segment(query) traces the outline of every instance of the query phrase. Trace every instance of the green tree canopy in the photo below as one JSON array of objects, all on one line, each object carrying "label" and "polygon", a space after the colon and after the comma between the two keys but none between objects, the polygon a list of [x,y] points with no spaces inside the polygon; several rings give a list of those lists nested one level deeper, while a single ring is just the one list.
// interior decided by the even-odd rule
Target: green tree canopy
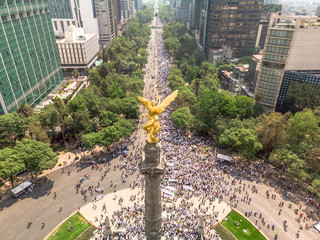
[{"label": "green tree canopy", "polygon": [[315,116],[311,110],[307,109],[303,110],[305,111],[298,112],[290,119],[289,120],[289,124],[287,128],[287,133],[289,137],[290,141],[293,145],[298,145],[303,142],[307,142],[310,143],[314,141],[316,136],[320,129],[319,126],[319,118]]},{"label": "green tree canopy", "polygon": [[23,161],[27,170],[34,174],[40,174],[44,170],[53,168],[57,162],[58,158],[56,153],[54,153],[50,147],[46,144],[35,140],[27,139],[23,139],[22,141],[18,141],[14,149],[17,153],[17,158]]},{"label": "green tree canopy", "polygon": [[240,95],[241,96],[237,96],[235,100],[235,104],[238,109],[238,112],[240,119],[243,119],[252,117],[254,112],[254,100],[251,98],[246,96]]},{"label": "green tree canopy", "polygon": [[72,73],[72,75],[76,80],[77,82],[77,80],[80,75],[80,72],[79,74],[78,70],[75,69]]},{"label": "green tree canopy", "polygon": [[50,140],[46,132],[43,128],[40,122],[34,121],[36,122],[31,122],[28,126],[29,134],[30,138],[35,140],[38,141],[48,144],[50,144]]},{"label": "green tree canopy", "polygon": [[16,178],[16,174],[19,173],[25,169],[25,165],[21,159],[20,159],[18,154],[16,150],[10,148],[0,149],[0,177],[5,179],[9,179],[11,183],[12,189],[14,186],[14,182]]},{"label": "green tree canopy", "polygon": [[112,112],[108,111],[102,111],[99,116],[100,118],[100,120],[102,127],[107,127],[112,125],[116,122],[120,120],[120,117],[116,114]]},{"label": "green tree canopy", "polygon": [[9,113],[4,115],[0,115],[0,148],[4,148],[12,146],[14,146],[16,142],[16,140],[19,140],[23,138],[27,129],[28,123],[27,119],[23,117],[24,116],[16,112],[12,112],[14,113]]},{"label": "green tree canopy", "polygon": [[176,65],[174,65],[170,67],[169,72],[170,70],[168,77],[169,87],[172,89],[170,90],[175,90],[185,85],[185,82],[182,76],[182,73],[180,69],[178,69]]},{"label": "green tree canopy", "polygon": [[235,148],[239,150],[237,151],[250,161],[255,158],[255,154],[262,149],[262,144],[259,142],[257,133],[253,130],[252,129],[238,128],[231,128],[233,129],[228,129],[224,131],[224,133],[220,136],[219,141],[219,145],[228,147],[229,148]]},{"label": "green tree canopy", "polygon": [[264,114],[258,119],[257,130],[257,131],[260,137],[260,140],[263,146],[263,150],[269,155],[273,149],[282,145],[286,143],[286,127],[288,123],[287,120],[288,116],[287,115],[283,115],[280,113],[274,112],[267,115],[268,114]]},{"label": "green tree canopy", "polygon": [[172,103],[176,106],[181,107],[186,107],[195,104],[197,100],[196,95],[193,93],[191,88],[189,87],[191,86],[183,86],[178,88],[178,95],[174,102]]},{"label": "green tree canopy", "polygon": [[189,128],[192,121],[192,116],[190,112],[189,108],[185,107],[181,108],[178,108],[174,113],[173,111],[171,118],[173,123],[176,128],[183,129],[187,129]]},{"label": "green tree canopy", "polygon": [[24,116],[25,117],[29,117],[33,115],[34,111],[34,110],[31,106],[26,103],[20,103],[20,105],[19,105],[17,110],[15,111],[18,113]]},{"label": "green tree canopy", "polygon": [[47,106],[41,110],[38,117],[42,127],[45,128],[47,128],[51,130],[53,135],[54,135],[55,129],[55,127],[59,125],[59,117],[60,115],[58,111],[53,104]]},{"label": "green tree canopy", "polygon": [[315,179],[311,182],[313,183],[309,186],[308,185],[308,190],[315,194],[319,199],[320,197],[320,179]]}]

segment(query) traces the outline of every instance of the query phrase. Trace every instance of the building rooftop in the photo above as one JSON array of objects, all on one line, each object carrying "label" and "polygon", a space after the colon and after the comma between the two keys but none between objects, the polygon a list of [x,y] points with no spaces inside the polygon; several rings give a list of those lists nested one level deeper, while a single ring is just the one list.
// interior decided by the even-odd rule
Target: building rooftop
[{"label": "building rooftop", "polygon": [[258,60],[261,60],[262,58],[262,54],[257,54],[252,56]]},{"label": "building rooftop", "polygon": [[248,71],[249,67],[249,65],[247,64],[243,65],[238,65],[234,67],[238,69],[242,72],[244,72]]},{"label": "building rooftop", "polygon": [[222,73],[224,73],[229,79],[231,77],[232,73],[231,71],[223,70],[222,69]]},{"label": "building rooftop", "polygon": [[320,17],[313,16],[309,16],[295,15],[296,16],[286,15],[272,14],[271,16],[270,23],[269,27],[277,28],[298,29],[320,27]]},{"label": "building rooftop", "polygon": [[73,26],[69,26],[69,28],[67,32],[65,32],[65,37],[62,39],[57,39],[56,42],[59,43],[69,43],[67,42],[74,43],[83,43],[87,41],[96,35],[98,34],[94,33],[84,33],[84,29],[82,28],[78,28],[72,25]]}]

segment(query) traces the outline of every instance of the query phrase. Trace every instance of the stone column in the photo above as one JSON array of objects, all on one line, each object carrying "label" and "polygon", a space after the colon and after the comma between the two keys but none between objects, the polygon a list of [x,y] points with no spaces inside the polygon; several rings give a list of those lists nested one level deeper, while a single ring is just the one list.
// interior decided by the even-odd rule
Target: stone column
[{"label": "stone column", "polygon": [[147,240],[160,240],[162,235],[161,229],[162,221],[162,215],[161,192],[161,177],[164,172],[165,161],[161,153],[161,148],[160,143],[153,144],[153,143],[146,142],[146,144],[142,152],[142,161],[140,165],[140,172],[144,175],[145,179],[145,231]]}]

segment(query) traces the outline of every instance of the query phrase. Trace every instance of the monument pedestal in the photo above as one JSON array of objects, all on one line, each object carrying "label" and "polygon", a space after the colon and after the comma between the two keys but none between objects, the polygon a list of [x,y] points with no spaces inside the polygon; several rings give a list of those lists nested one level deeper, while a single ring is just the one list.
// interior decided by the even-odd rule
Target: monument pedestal
[{"label": "monument pedestal", "polygon": [[162,234],[161,230],[162,220],[161,188],[161,179],[163,174],[165,170],[165,162],[164,158],[161,154],[161,148],[160,143],[151,143],[147,142],[142,152],[142,161],[139,168],[141,173],[145,178],[145,231],[147,240],[161,240]]}]

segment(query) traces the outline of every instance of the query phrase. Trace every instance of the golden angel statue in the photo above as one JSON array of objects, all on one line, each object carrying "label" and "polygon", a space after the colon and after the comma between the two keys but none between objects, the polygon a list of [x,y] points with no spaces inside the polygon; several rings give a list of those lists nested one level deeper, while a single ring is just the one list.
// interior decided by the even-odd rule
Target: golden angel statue
[{"label": "golden angel statue", "polygon": [[143,128],[145,131],[146,137],[149,132],[150,137],[147,142],[153,143],[157,143],[158,139],[159,138],[156,138],[157,133],[161,130],[161,127],[158,120],[158,115],[159,115],[164,112],[165,108],[169,106],[172,101],[177,97],[178,93],[177,89],[161,102],[161,98],[162,97],[158,96],[155,98],[159,101],[157,106],[157,102],[155,101],[150,102],[147,98],[138,97],[138,100],[147,108],[148,112],[148,114],[143,114],[143,116],[147,116],[149,117],[148,121],[144,127]]}]

